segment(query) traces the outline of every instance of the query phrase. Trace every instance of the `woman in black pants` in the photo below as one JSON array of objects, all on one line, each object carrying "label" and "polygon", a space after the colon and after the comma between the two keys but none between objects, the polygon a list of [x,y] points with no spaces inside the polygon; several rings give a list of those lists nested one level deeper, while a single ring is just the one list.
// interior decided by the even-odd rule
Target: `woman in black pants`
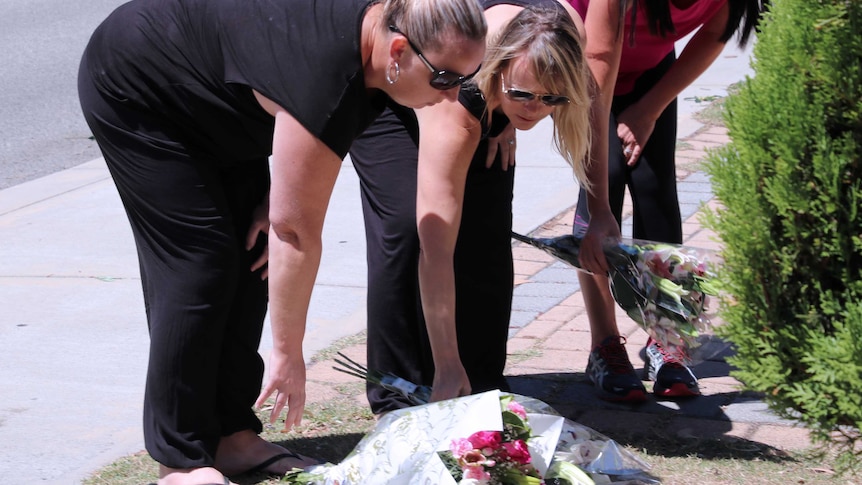
[{"label": "woman in black pants", "polygon": [[[677,102],[675,98],[657,118],[649,143],[644,145],[637,164],[629,166],[623,148],[608,150],[609,203],[614,214],[621,215],[625,191],[629,187],[634,204],[638,206],[633,218],[633,233],[640,239],[669,242],[678,244],[682,243],[682,229],[676,182],[675,159],[677,124]],[[618,124],[615,117],[641,98],[667,71],[676,59],[672,52],[659,65],[643,74],[636,83],[633,92],[614,97],[611,109],[609,129],[616,134]],[[590,218],[586,204],[578,203],[575,230],[584,230]]]},{"label": "woman in black pants", "polygon": [[[432,385],[435,367],[423,311],[419,279],[420,240],[416,225],[417,145],[413,140],[419,129],[414,111],[392,106],[351,147],[351,158],[360,176],[368,261],[367,334],[367,357],[370,368],[386,370],[415,383]],[[504,373],[514,275],[511,252],[512,198],[515,168],[502,169],[499,156],[489,169],[485,165],[488,144],[481,142],[471,163],[465,184],[463,209],[453,261],[456,295],[457,342],[465,345],[459,353],[473,392],[495,389],[509,390]],[[373,411],[378,414],[410,405],[404,397],[370,383],[367,395]],[[487,136],[498,137],[505,125],[492,127]],[[475,115],[483,116],[480,108]]]},{"label": "woman in black pants", "polygon": [[[569,5],[550,0],[485,0],[483,4],[489,24],[489,49],[475,82],[480,90],[463,88],[457,101],[414,111],[395,108],[386,111],[352,146],[350,153],[361,180],[368,249],[368,366],[392,373],[416,383],[433,386],[434,393],[455,389],[461,394],[508,387],[504,375],[513,285],[511,242],[515,128],[527,130],[553,112],[556,144],[580,181],[589,184],[583,160],[588,147],[589,77],[581,50],[580,21]],[[411,405],[405,398],[371,384],[367,393],[373,412],[378,414]],[[616,232],[601,183],[595,183],[590,196],[598,213],[604,213],[612,229]],[[589,180],[604,181],[607,173],[591,169]]]},{"label": "woman in black pants", "polygon": [[[705,71],[719,55],[728,40],[738,31],[740,45],[744,45],[757,24],[765,0],[569,0],[586,22],[590,67],[600,87],[593,129],[595,143],[591,157],[594,164],[607,162],[609,178],[609,201],[617,221],[621,219],[624,192],[628,186],[633,206],[633,238],[673,243],[682,243],[682,226],[677,194],[675,155],[678,94]],[[590,322],[592,349],[585,372],[602,397],[609,400],[638,402],[646,399],[646,390],[630,361],[615,319],[615,305],[606,275],[578,273],[579,280]],[[649,338],[646,348],[646,379],[654,381],[653,392],[659,397],[692,397],[700,394],[697,378],[679,356],[665,350],[655,341]],[[574,226],[576,235],[593,223],[586,207],[579,201]],[[677,60],[674,43],[693,32]]]},{"label": "woman in black pants", "polygon": [[[286,410],[285,429],[299,423],[305,400],[305,367],[302,345],[307,309],[320,258],[323,219],[339,168],[351,142],[380,112],[388,100],[416,108],[454,98],[468,74],[477,70],[484,53],[485,19],[473,0],[384,0],[257,1],[253,0],[134,0],[118,8],[94,33],[79,68],[79,92],[84,114],[103,153],[131,223],[138,253],[151,341],[144,407],[144,432],[147,450],[160,465],[159,485],[229,483],[225,476],[256,470],[279,474],[308,462],[259,436],[262,426],[252,409],[275,393],[272,423]],[[257,351],[269,302],[274,342],[267,384],[261,389],[264,365]],[[410,40],[391,30],[390,25],[413,32]],[[410,42],[423,48],[426,58],[414,54]]]}]

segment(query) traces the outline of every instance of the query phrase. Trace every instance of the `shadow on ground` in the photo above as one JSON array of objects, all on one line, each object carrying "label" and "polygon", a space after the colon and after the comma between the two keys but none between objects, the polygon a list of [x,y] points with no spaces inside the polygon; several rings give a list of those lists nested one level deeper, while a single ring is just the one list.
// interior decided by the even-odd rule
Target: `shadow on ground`
[{"label": "shadow on ground", "polygon": [[513,376],[507,377],[513,392],[537,398],[549,404],[563,416],[591,428],[623,445],[654,455],[669,457],[697,456],[702,459],[760,460],[778,462],[794,460],[785,452],[772,446],[726,434],[733,429],[733,424],[724,411],[724,407],[732,402],[759,401],[758,397],[748,393],[739,392],[721,393],[671,401],[655,399],[651,394],[645,403],[637,404],[615,403],[602,400],[597,397],[593,386],[583,373],[550,373]]}]

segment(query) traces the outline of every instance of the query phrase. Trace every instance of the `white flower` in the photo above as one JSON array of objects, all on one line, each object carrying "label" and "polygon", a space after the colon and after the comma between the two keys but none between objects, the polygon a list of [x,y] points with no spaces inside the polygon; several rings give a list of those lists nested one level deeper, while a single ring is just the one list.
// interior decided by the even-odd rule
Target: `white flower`
[{"label": "white flower", "polygon": [[556,459],[570,462],[579,465],[583,465],[588,464],[597,458],[604,446],[604,442],[600,440],[585,440],[573,444],[567,447],[569,451],[560,451],[554,454]]}]

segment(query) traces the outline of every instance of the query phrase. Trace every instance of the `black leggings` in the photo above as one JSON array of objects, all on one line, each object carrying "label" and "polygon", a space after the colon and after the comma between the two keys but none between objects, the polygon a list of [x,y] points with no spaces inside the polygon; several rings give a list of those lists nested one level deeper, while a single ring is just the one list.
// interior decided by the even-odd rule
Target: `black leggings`
[{"label": "black leggings", "polygon": [[[368,267],[368,365],[377,370],[391,372],[414,383],[432,385],[434,367],[419,295],[418,275],[419,241],[416,225],[417,149],[418,129],[411,113],[394,113],[388,109],[351,148],[350,155],[361,181],[361,191],[366,230]],[[456,301],[456,322],[459,351],[474,392],[508,388],[503,373],[505,362],[514,278],[511,245],[513,169],[503,172],[497,160],[491,169],[484,168],[485,148],[484,142],[478,150],[468,173],[463,212],[455,255]],[[405,407],[411,404],[396,394],[370,384],[367,393],[373,412],[378,413]]]},{"label": "black leggings", "polygon": [[[621,219],[625,189],[629,187],[633,208],[633,238],[680,244],[682,240],[682,226],[678,199],[675,166],[675,157],[677,126],[677,100],[670,103],[657,120],[654,129],[634,168],[627,166],[620,141],[616,135],[617,131],[616,115],[641,98],[667,71],[676,59],[672,52],[656,67],[646,72],[640,77],[631,93],[614,97],[610,119],[608,157],[609,199],[611,209],[619,224]],[[582,233],[589,219],[585,192],[582,188],[578,200],[574,228],[575,233]]]},{"label": "black leggings", "polygon": [[253,210],[268,192],[269,178],[267,159],[255,160],[229,167],[207,157],[191,154],[170,132],[170,124],[157,114],[130,107],[125,102],[101,95],[83,69],[79,81],[79,94],[85,117],[100,147],[116,185],[133,231],[139,260],[148,325],[151,340],[144,403],[144,434],[147,450],[158,463],[175,468],[212,466],[220,437],[251,428],[259,433],[263,427],[251,408],[262,387],[263,363],[258,350],[267,304],[267,283],[248,269],[266,242],[263,238],[251,253],[243,249]]}]

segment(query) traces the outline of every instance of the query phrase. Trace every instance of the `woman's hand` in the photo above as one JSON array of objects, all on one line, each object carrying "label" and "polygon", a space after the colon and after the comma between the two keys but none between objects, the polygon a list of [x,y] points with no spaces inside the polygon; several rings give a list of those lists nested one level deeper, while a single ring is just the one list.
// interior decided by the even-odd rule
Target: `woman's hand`
[{"label": "woman's hand", "polygon": [[[261,235],[267,236],[270,228],[269,213],[269,193],[264,200],[254,211],[251,225],[247,234],[245,249],[249,251],[253,249]],[[261,275],[261,279],[266,279],[268,276],[268,268],[265,268],[268,261],[268,244],[265,244],[259,257],[253,263],[250,269],[253,272],[263,268]]]},{"label": "woman's hand", "polygon": [[[256,406],[260,406],[275,392],[275,405],[270,414],[270,422],[274,423],[287,405],[287,413],[284,425],[285,431],[300,423],[306,397],[305,391],[306,373],[302,347],[311,296],[322,253],[321,237],[326,210],[342,162],[338,156],[291,115],[276,104],[255,92],[256,97],[264,108],[276,118],[270,167],[271,181],[269,198],[268,275],[269,309],[272,339],[268,381],[256,401]],[[256,227],[259,232],[264,227],[262,214],[256,214]]]},{"label": "woman's hand", "polygon": [[655,127],[656,118],[651,114],[644,113],[639,110],[637,103],[622,111],[617,118],[617,135],[621,142],[623,147],[623,151],[628,166],[634,166],[639,158]]},{"label": "woman's hand", "polygon": [[287,413],[284,423],[283,431],[289,431],[292,427],[300,425],[306,399],[305,387],[306,381],[306,368],[302,352],[295,352],[291,355],[287,355],[273,347],[270,359],[270,375],[268,381],[257,399],[255,406],[259,408],[275,392],[275,404],[270,413],[270,424],[275,424],[286,405]]},{"label": "woman's hand", "polygon": [[464,368],[459,361],[445,368],[437,366],[435,370],[435,375],[432,387],[431,401],[434,402],[468,395],[472,392],[469,379]]},{"label": "woman's hand", "polygon": [[509,123],[500,134],[495,137],[488,137],[488,151],[486,161],[486,168],[490,168],[493,164],[498,151],[501,156],[501,165],[504,172],[510,167],[515,165],[516,143],[516,129]]},{"label": "woman's hand", "polygon": [[416,221],[421,250],[418,259],[418,273],[421,302],[435,369],[431,400],[437,401],[469,394],[471,390],[469,380],[460,359],[455,318],[455,288],[454,255],[460,224],[467,173],[481,137],[481,125],[460,103],[442,103],[416,111],[421,134],[417,170]]},{"label": "woman's hand", "polygon": [[619,227],[610,210],[602,210],[598,211],[591,211],[589,225],[581,243],[579,261],[584,269],[594,274],[601,275],[606,275],[609,270],[608,264],[604,252],[604,247],[608,244],[618,241],[620,237]]},{"label": "woman's hand", "polygon": [[[617,134],[623,145],[623,151],[629,166],[635,165],[654,128],[655,122],[668,105],[678,97],[680,93],[709,68],[724,48],[726,42],[721,39],[729,17],[729,6],[725,3],[697,32],[686,44],[678,58],[657,83],[634,104],[630,106],[617,117],[618,125]],[[589,11],[594,11],[592,2]],[[602,12],[597,7],[596,12]]]}]

